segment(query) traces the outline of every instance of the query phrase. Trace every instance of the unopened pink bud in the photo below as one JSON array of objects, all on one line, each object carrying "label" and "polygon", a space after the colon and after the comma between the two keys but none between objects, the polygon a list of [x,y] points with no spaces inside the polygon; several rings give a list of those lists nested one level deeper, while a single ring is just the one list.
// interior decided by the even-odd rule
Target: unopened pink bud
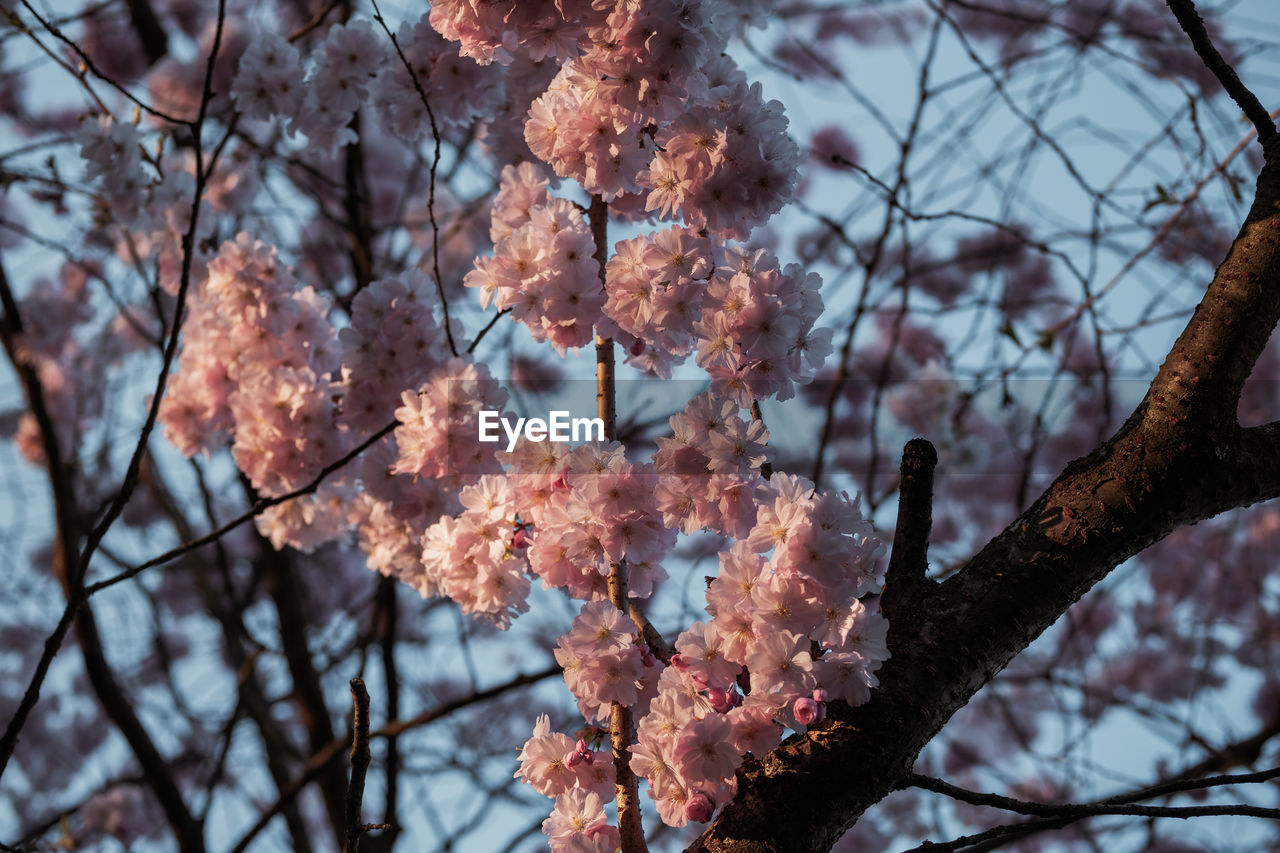
[{"label": "unopened pink bud", "polygon": [[740,694],[733,690],[721,690],[713,688],[708,691],[708,698],[713,709],[719,713],[726,713],[733,708],[742,705],[742,698]]},{"label": "unopened pink bud", "polygon": [[710,820],[715,810],[715,803],[704,793],[699,791],[692,794],[686,802],[686,816],[688,820],[704,824]]},{"label": "unopened pink bud", "polygon": [[644,643],[639,643],[638,647],[641,653],[641,660],[643,665],[647,668],[656,665],[657,659],[648,645]]},{"label": "unopened pink bud", "polygon": [[585,756],[581,753],[575,750],[566,754],[563,760],[565,765],[570,768],[574,768],[585,760]]},{"label": "unopened pink bud", "polygon": [[798,723],[807,726],[819,722],[825,718],[825,705],[809,697],[800,697],[793,703],[793,713]]},{"label": "unopened pink bud", "polygon": [[814,701],[821,703],[828,701],[828,692],[822,688],[817,688],[812,692],[812,697]]},{"label": "unopened pink bud", "polygon": [[529,545],[530,537],[528,532],[525,528],[521,527],[515,530],[513,537],[513,548],[518,550],[526,548]]},{"label": "unopened pink bud", "polygon": [[629,351],[633,357],[638,357],[644,353],[646,346],[645,341],[638,339],[630,346]]},{"label": "unopened pink bud", "polygon": [[671,660],[671,666],[675,667],[676,669],[683,670],[688,668],[688,664],[679,653],[677,653],[672,655]]}]

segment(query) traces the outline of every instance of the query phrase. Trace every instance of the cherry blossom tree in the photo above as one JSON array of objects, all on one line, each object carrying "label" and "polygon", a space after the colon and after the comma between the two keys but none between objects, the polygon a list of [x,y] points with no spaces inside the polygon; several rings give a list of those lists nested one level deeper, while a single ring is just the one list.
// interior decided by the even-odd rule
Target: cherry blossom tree
[{"label": "cherry blossom tree", "polygon": [[1254,850],[1275,844],[1280,593],[1268,560],[1280,531],[1275,326],[1280,316],[1280,139],[1265,95],[1277,24],[1235,4],[1198,11],[1190,0],[1102,0],[1057,4],[933,0],[851,3],[685,0],[388,3],[141,0],[87,4],[4,3],[0,330],[6,354],[5,556],[13,578],[1,617],[0,849],[545,849],[560,851]]}]

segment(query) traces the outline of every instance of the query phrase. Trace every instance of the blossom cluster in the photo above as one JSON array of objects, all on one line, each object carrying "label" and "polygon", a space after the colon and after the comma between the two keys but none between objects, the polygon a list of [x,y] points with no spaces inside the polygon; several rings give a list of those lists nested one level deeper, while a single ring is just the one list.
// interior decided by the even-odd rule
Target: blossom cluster
[{"label": "blossom cluster", "polygon": [[415,141],[429,129],[433,118],[439,127],[462,127],[496,108],[501,91],[500,80],[473,60],[461,56],[433,30],[424,14],[415,24],[403,23],[396,36],[398,54],[368,20],[358,20],[330,27],[308,57],[278,34],[266,34],[251,41],[240,58],[231,92],[237,107],[248,118],[265,121],[277,117],[287,117],[290,132],[305,135],[312,144],[332,153],[358,139],[351,121],[363,104],[373,104],[392,131],[402,138]]},{"label": "blossom cluster", "polygon": [[[707,819],[736,794],[735,772],[748,753],[760,756],[778,744],[785,728],[800,729],[823,720],[827,702],[837,698],[855,706],[866,701],[876,682],[875,672],[887,657],[887,622],[869,604],[880,589],[875,567],[881,546],[848,496],[815,492],[811,483],[799,477],[777,474],[756,484],[758,510],[754,524],[720,556],[720,570],[706,591],[709,622],[696,622],[679,636],[669,666],[662,666],[642,639],[635,621],[603,599],[589,600],[557,646],[556,657],[587,721],[605,724],[614,702],[632,708],[639,720],[637,743],[631,747],[631,770],[646,779],[660,818],[673,827]],[[585,779],[569,737],[550,733],[542,718],[522,752],[518,776],[558,802],[546,829],[564,826],[567,809],[581,809],[587,793],[608,800],[612,795]],[[571,849],[564,840],[552,835],[552,849]],[[544,532],[536,529],[532,537],[536,544]],[[577,789],[577,798],[561,801]]]},{"label": "blossom cluster", "polygon": [[550,195],[548,188],[549,181],[533,163],[505,167],[492,216],[491,236],[495,243],[495,254],[477,259],[476,268],[463,279],[466,286],[480,289],[483,308],[493,302],[499,310],[511,310],[513,319],[529,328],[535,340],[548,341],[560,352],[588,344],[593,338],[593,327],[604,302],[591,230],[578,207],[568,200]]},{"label": "blossom cluster", "polygon": [[530,586],[522,551],[517,545],[511,520],[514,515],[514,494],[509,482],[502,476],[486,475],[462,490],[459,498],[465,509],[458,517],[444,516],[427,530],[422,539],[422,562],[425,573],[414,583],[424,595],[433,595],[436,590],[457,602],[465,613],[484,615],[504,628],[513,617],[528,610],[527,598]]},{"label": "blossom cluster", "polygon": [[[611,200],[625,193],[648,193],[646,209],[681,215],[688,223],[740,238],[778,209],[795,186],[799,151],[785,134],[786,121],[777,102],[765,103],[721,51],[739,19],[730,21],[728,4],[646,0],[613,6],[598,4],[579,10],[577,48],[545,92],[532,104],[525,132],[531,150],[561,176],[576,179],[587,191]],[[561,9],[569,33],[575,20],[570,9]],[[475,43],[453,29],[465,47]],[[561,53],[568,52],[569,38],[564,38]]]},{"label": "blossom cluster", "polygon": [[479,412],[486,410],[498,410],[506,401],[507,393],[483,365],[456,357],[450,359],[416,390],[402,392],[402,406],[394,412],[399,423],[394,433],[399,454],[390,472],[444,483],[453,487],[472,482],[484,474],[501,472],[493,448],[479,442]]},{"label": "blossom cluster", "polygon": [[661,670],[656,659],[646,645],[633,641],[639,630],[632,618],[605,600],[586,601],[569,632],[559,638],[554,656],[563,668],[566,684],[578,700],[579,707],[587,721],[608,725],[612,703],[633,707],[639,703],[642,695],[652,696]]},{"label": "blossom cluster", "polygon": [[691,228],[673,227],[668,229],[618,242],[606,268],[606,301],[603,307],[605,318],[600,327],[603,333],[611,335],[628,352],[628,363],[654,375],[669,379],[672,366],[681,362],[693,349],[695,323],[701,319],[707,279],[711,276],[713,259],[710,241]]},{"label": "blossom cluster", "polygon": [[756,523],[758,493],[763,483],[760,476],[761,466],[772,458],[773,452],[767,445],[769,434],[762,421],[753,419],[749,424],[739,416],[737,405],[731,400],[704,393],[690,400],[685,409],[669,418],[672,436],[658,438],[654,464],[662,476],[658,491],[658,504],[663,514],[664,523],[687,534],[706,529],[737,538],[745,538]]},{"label": "blossom cluster", "polygon": [[374,281],[353,298],[349,323],[338,331],[330,321],[331,301],[300,283],[271,249],[242,233],[208,261],[190,299],[183,349],[158,415],[169,439],[186,456],[231,444],[233,457],[254,488],[267,497],[288,493],[312,481],[324,467],[343,456],[357,440],[387,425],[394,411],[403,423],[395,433],[368,449],[344,477],[327,479],[316,492],[273,507],[259,517],[258,526],[278,548],[285,544],[309,550],[357,526],[371,565],[389,574],[421,575],[421,536],[428,523],[457,508],[457,490],[499,467],[490,448],[479,443],[474,414],[484,408],[500,408],[506,395],[482,367],[460,359],[440,360],[441,328],[426,300],[428,281],[419,273]]},{"label": "blossom cluster", "polygon": [[[692,354],[712,386],[675,416],[651,463],[631,459],[617,441],[567,445],[522,441],[506,455],[479,441],[479,413],[503,408],[507,395],[485,367],[466,358],[443,358],[428,278],[414,273],[358,288],[343,323],[327,320],[330,307],[246,238],[222,247],[193,303],[186,350],[163,414],[166,426],[185,453],[231,440],[238,463],[261,492],[281,495],[395,415],[397,428],[312,496],[274,508],[262,521],[275,542],[308,547],[353,527],[372,567],[504,627],[528,608],[533,578],[585,602],[554,651],[584,718],[605,725],[615,705],[630,706],[640,723],[630,759],[668,825],[707,820],[734,796],[741,761],[775,747],[784,732],[821,722],[828,701],[864,702],[884,658],[885,623],[875,610],[879,545],[853,501],[786,474],[761,475],[771,454],[764,424],[739,414],[761,398],[789,399],[830,353],[830,331],[814,329],[823,305],[818,277],[779,263],[771,252],[732,246],[775,213],[794,189],[798,156],[783,113],[723,52],[728,39],[769,4],[671,0],[466,3],[445,1],[399,31],[392,47],[364,20],[330,27],[306,56],[276,36],[254,41],[241,58],[232,95],[248,119],[287,118],[287,127],[332,152],[355,139],[356,112],[367,106],[396,136],[415,141],[433,121],[448,128],[484,122],[500,105],[502,87],[480,85],[499,68],[559,67],[529,107],[523,137],[536,161],[503,166],[491,214],[492,255],[478,258],[463,283],[563,354],[602,333],[620,342],[633,366],[662,377]],[[518,776],[557,802],[544,827],[553,850],[614,850],[619,838],[603,812],[613,793],[614,765],[583,741],[553,732],[544,716],[522,752]],[[609,574],[625,564],[629,597],[643,600],[667,576],[662,564],[680,533],[703,530],[729,538],[706,593],[708,618],[680,634],[668,664],[645,643],[636,621],[608,601]],[[553,175],[573,180],[624,217],[675,220],[671,227],[619,240],[602,270],[599,215],[552,191]]]},{"label": "blossom cluster", "polygon": [[786,133],[787,120],[778,101],[764,101],[759,83],[748,85],[740,72],[722,58],[715,69],[723,73],[723,81],[710,86],[706,99],[697,103],[655,136],[656,151],[648,167],[636,176],[636,184],[647,189],[645,209],[666,216],[679,216],[693,226],[740,239],[781,209],[794,191],[798,176],[799,149]]},{"label": "blossom cluster", "polygon": [[[493,256],[478,258],[465,283],[561,351],[588,342],[591,327],[621,343],[634,367],[665,378],[692,352],[713,387],[676,416],[651,465],[635,466],[614,446],[584,446],[569,452],[521,446],[507,459],[514,495],[508,518],[529,528],[528,563],[537,576],[587,601],[555,652],[584,717],[603,724],[612,705],[629,706],[642,719],[631,767],[647,779],[662,820],[673,825],[707,819],[735,794],[734,774],[746,753],[772,749],[785,725],[798,729],[821,720],[829,697],[862,703],[882,659],[885,622],[862,599],[875,596],[877,543],[852,501],[841,495],[815,494],[811,483],[787,476],[761,477],[769,437],[760,420],[744,421],[737,412],[763,398],[789,399],[831,352],[830,333],[813,329],[822,308],[818,278],[792,266],[782,269],[771,253],[730,247],[777,211],[795,188],[798,154],[782,111],[722,53],[726,42],[760,6],[676,1],[436,3],[429,19],[439,32],[482,63],[551,58],[561,67],[529,109],[524,138],[534,156],[627,216],[675,218],[675,227],[617,242],[599,285],[593,234],[577,205],[549,193],[550,179],[531,163],[505,167],[492,215]],[[670,667],[657,662],[631,618],[604,600],[606,572],[625,560],[636,598],[648,595],[653,567],[678,531],[709,529],[738,540],[721,553],[722,570],[708,591],[709,620],[681,633]],[[520,776],[557,802],[544,828],[554,850],[612,850],[616,840],[601,811],[610,794],[576,781],[582,754],[542,719],[522,754]],[[441,551],[470,513],[438,524]]]},{"label": "blossom cluster", "polygon": [[[553,445],[522,443],[505,460],[508,470],[464,491],[465,512],[434,524],[426,538],[430,571],[464,608],[505,622],[506,615],[478,604],[482,599],[516,613],[525,590],[516,569],[521,551],[545,586],[561,586],[586,601],[554,652],[585,719],[606,725],[614,704],[630,707],[639,721],[637,742],[631,747],[631,770],[646,779],[660,818],[672,826],[707,820],[736,793],[735,773],[748,753],[760,756],[778,744],[785,728],[800,729],[821,721],[828,702],[837,699],[856,705],[866,701],[886,651],[887,622],[874,609],[881,546],[854,503],[844,494],[818,493],[806,479],[785,474],[759,475],[769,453],[762,423],[743,421],[734,402],[704,393],[670,419],[675,436],[661,440],[653,466],[629,463],[618,444],[588,444],[566,451]],[[720,554],[720,570],[706,590],[708,619],[680,633],[669,666],[656,659],[633,619],[606,600],[608,567],[625,560],[631,572],[633,597],[649,596],[654,562],[671,543],[676,528],[691,532],[705,526],[737,540]],[[612,850],[617,838],[602,816],[611,797],[612,764],[540,720],[522,753],[517,776],[557,802],[544,827],[554,850]],[[481,591],[486,587],[518,594],[505,602]]]},{"label": "blossom cluster", "polygon": [[629,591],[631,596],[644,599],[667,574],[660,563],[675,541],[675,533],[662,524],[662,516],[653,498],[655,475],[652,465],[629,463],[620,443],[587,444],[565,451],[564,445],[523,443],[510,456],[510,476],[516,492],[516,508],[521,520],[531,525],[528,553],[529,568],[542,579],[545,588],[563,588],[575,598],[598,599],[607,596],[607,576],[611,565],[625,559],[629,568]]},{"label": "blossom cluster", "polygon": [[780,271],[776,258],[766,250],[727,249],[725,259],[708,286],[702,321],[694,326],[697,337],[697,362],[712,378],[712,390],[735,400],[745,408],[754,400],[770,398],[785,400],[793,396],[795,383],[807,383],[831,352],[831,330],[813,328],[823,308],[819,277],[792,263]]},{"label": "blossom cluster", "polygon": [[[632,365],[664,378],[699,343],[699,364],[710,371],[719,389],[748,405],[753,398],[790,396],[792,382],[807,380],[830,346],[811,326],[822,308],[817,277],[776,269],[776,261],[739,258],[720,245],[725,238],[742,239],[776,212],[795,189],[799,152],[788,136],[781,105],[765,98],[721,51],[745,20],[726,3],[648,0],[626,3],[436,4],[430,21],[445,37],[459,40],[462,52],[485,62],[511,62],[519,56],[553,57],[563,63],[546,91],[531,104],[524,132],[530,150],[556,172],[624,210],[679,219],[686,225],[620,243],[607,269],[602,333],[614,333],[627,348]],[[560,351],[586,341],[601,306],[587,227],[576,207],[547,193],[546,181],[530,163],[505,169],[493,216],[494,256],[478,258],[466,284],[482,290],[482,304],[510,310],[541,340],[550,339]],[[710,293],[708,280],[717,265],[757,275]],[[729,322],[745,309],[740,323]]]},{"label": "blossom cluster", "polygon": [[185,344],[158,415],[170,442],[186,455],[214,450],[231,439],[234,458],[255,489],[267,496],[283,494],[303,485],[347,449],[342,433],[335,428],[332,398],[339,391],[331,377],[342,356],[329,318],[330,300],[309,286],[300,287],[290,271],[277,259],[275,250],[241,232],[234,242],[228,240],[207,264],[207,275],[189,299]]},{"label": "blossom cluster", "polygon": [[710,582],[706,596],[710,622],[697,622],[679,636],[671,663],[658,680],[658,694],[641,720],[630,766],[647,779],[661,818],[671,826],[707,818],[735,795],[734,773],[747,752],[760,756],[778,743],[783,726],[798,729],[821,720],[829,696],[856,705],[866,701],[876,682],[874,672],[889,655],[885,643],[888,622],[862,602],[880,588],[873,568],[880,545],[855,507],[844,495],[816,494],[805,479],[776,473],[762,489],[757,519],[747,536],[720,554],[720,573]]},{"label": "blossom cluster", "polygon": [[760,398],[790,399],[796,383],[808,382],[831,351],[831,330],[814,328],[823,307],[818,276],[791,264],[782,270],[773,254],[763,249],[750,252],[708,238],[692,228],[678,226],[618,242],[606,267],[605,288],[601,291],[592,233],[580,210],[570,201],[550,194],[549,179],[534,163],[505,167],[492,215],[491,236],[495,243],[494,255],[478,258],[464,284],[480,291],[482,307],[494,305],[528,327],[536,340],[547,340],[560,351],[590,342],[593,324],[624,347],[630,364],[652,375],[669,378],[673,367],[697,349],[697,362],[713,379],[713,389],[745,406]]}]

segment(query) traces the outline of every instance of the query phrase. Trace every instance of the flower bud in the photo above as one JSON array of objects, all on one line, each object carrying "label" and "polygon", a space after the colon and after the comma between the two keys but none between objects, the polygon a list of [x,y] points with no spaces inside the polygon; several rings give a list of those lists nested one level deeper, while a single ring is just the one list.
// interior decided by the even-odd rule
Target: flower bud
[{"label": "flower bud", "polygon": [[708,691],[708,698],[713,709],[719,713],[726,713],[733,708],[740,706],[742,702],[741,694],[732,689],[726,690],[721,690],[713,688]]},{"label": "flower bud", "polygon": [[694,822],[705,823],[710,820],[715,810],[715,803],[704,793],[699,791],[693,793],[686,802],[686,807],[685,811],[687,819]]},{"label": "flower bud", "polygon": [[825,717],[825,704],[808,697],[800,697],[793,703],[793,714],[797,722],[806,726],[822,721]]}]

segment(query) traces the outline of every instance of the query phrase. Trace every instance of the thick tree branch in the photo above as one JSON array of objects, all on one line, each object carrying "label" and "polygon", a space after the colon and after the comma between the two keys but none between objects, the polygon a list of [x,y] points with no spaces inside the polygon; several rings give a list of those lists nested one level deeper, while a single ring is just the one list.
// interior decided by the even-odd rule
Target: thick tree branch
[{"label": "thick tree branch", "polygon": [[739,779],[739,796],[689,849],[719,853],[827,851],[860,814],[907,778],[918,753],[969,698],[1113,568],[1179,527],[1280,495],[1280,425],[1241,429],[1235,416],[1240,390],[1280,317],[1280,157],[1269,147],[1253,205],[1235,242],[1141,403],[1117,433],[1086,457],[1069,464],[1054,483],[1025,511],[931,596],[931,606],[896,614],[890,625],[889,644],[893,656],[879,672],[881,684],[867,704],[852,710],[836,702],[826,723],[786,742]]}]

